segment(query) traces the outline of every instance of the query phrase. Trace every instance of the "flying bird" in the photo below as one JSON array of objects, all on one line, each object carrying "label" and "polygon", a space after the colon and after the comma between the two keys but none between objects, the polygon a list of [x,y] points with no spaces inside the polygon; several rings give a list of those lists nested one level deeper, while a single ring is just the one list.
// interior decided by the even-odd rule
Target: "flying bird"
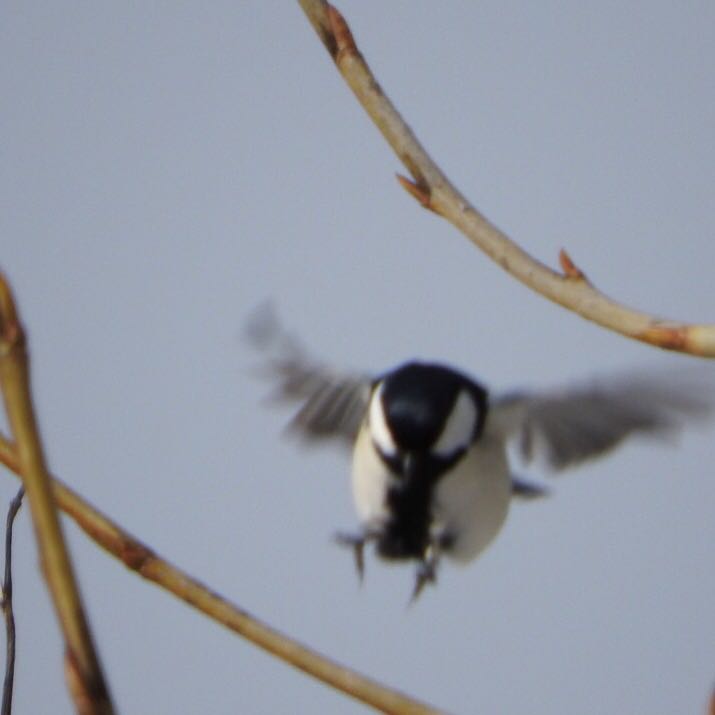
[{"label": "flying bird", "polygon": [[363,575],[365,546],[373,543],[378,556],[386,560],[413,560],[417,563],[412,599],[416,599],[427,583],[434,582],[442,556],[464,564],[474,559],[493,541],[503,525],[512,499],[534,499],[547,494],[544,488],[516,475],[510,462],[510,444],[527,464],[538,458],[554,473],[576,466],[589,459],[603,456],[632,436],[668,437],[691,421],[708,417],[715,402],[715,372],[655,370],[626,373],[554,390],[494,393],[464,372],[448,365],[413,360],[375,375],[340,372],[310,357],[295,338],[284,331],[269,307],[255,313],[247,331],[252,342],[267,355],[261,371],[274,385],[273,397],[298,405],[288,429],[307,442],[340,442],[352,450],[352,494],[360,526],[357,532],[338,534],[338,541],[353,548],[359,577]]}]

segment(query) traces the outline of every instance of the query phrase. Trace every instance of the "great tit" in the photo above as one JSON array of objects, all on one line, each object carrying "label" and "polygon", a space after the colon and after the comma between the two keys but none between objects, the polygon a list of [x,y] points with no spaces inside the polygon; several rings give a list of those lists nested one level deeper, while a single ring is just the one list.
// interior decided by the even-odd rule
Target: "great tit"
[{"label": "great tit", "polygon": [[505,520],[512,498],[534,499],[546,494],[544,487],[515,476],[510,463],[509,444],[526,464],[539,457],[552,472],[572,467],[588,459],[604,455],[632,435],[666,436],[678,430],[688,420],[705,418],[713,410],[715,380],[701,372],[642,371],[543,392],[520,391],[491,395],[482,384],[457,369],[438,363],[411,361],[374,376],[338,372],[310,358],[293,337],[283,331],[271,310],[257,312],[249,325],[249,338],[270,354],[262,370],[275,384],[274,397],[300,404],[288,428],[306,441],[340,441],[352,449],[352,493],[361,528],[356,534],[338,534],[338,541],[353,548],[359,577],[363,575],[365,544],[374,543],[377,554],[386,560],[415,560],[417,564],[413,601],[428,582],[434,582],[441,556],[465,563],[477,557],[497,535]]}]

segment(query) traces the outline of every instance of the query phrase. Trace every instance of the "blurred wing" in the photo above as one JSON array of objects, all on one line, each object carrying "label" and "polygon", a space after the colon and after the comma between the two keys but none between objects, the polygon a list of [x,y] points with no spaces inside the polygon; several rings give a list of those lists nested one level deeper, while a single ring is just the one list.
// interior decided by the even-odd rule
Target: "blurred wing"
[{"label": "blurred wing", "polygon": [[599,382],[541,394],[515,393],[496,398],[492,402],[490,416],[491,426],[508,439],[513,437],[523,459],[528,462],[537,457],[543,457],[550,468],[557,471],[608,452],[632,434],[663,436],[676,432],[688,421],[705,418],[712,412],[715,401],[715,370],[665,371],[623,375]]},{"label": "blurred wing", "polygon": [[274,389],[268,399],[297,403],[300,407],[288,425],[288,429],[308,441],[336,438],[352,446],[366,412],[372,387],[372,379],[367,376],[337,372],[310,358],[303,350],[297,340],[283,330],[270,307],[263,307],[256,312],[248,323],[246,334],[253,345],[267,354],[267,359],[258,371],[260,375],[274,383]]},{"label": "blurred wing", "polygon": [[337,438],[345,440],[352,446],[365,414],[371,390],[371,381],[330,371],[318,364],[296,357],[271,361],[268,366],[276,386],[272,397],[284,401],[294,401],[301,405],[289,424],[287,429],[299,433],[301,437],[310,440]]}]

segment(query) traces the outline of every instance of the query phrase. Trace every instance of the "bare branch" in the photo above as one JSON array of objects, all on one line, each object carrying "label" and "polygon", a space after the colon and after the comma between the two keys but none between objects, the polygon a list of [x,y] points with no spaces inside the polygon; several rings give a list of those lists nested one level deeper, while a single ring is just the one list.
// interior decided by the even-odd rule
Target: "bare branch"
[{"label": "bare branch", "polygon": [[[329,659],[272,628],[163,559],[141,542],[93,507],[74,491],[54,477],[52,481],[55,498],[60,509],[70,516],[89,537],[139,575],[165,589],[199,611],[260,647],[310,675],[364,703],[387,713],[398,715],[433,715],[440,711],[387,687]],[[20,474],[20,461],[13,446],[0,435],[0,462],[16,474]]]},{"label": "bare branch", "polygon": [[22,477],[27,494],[35,530],[42,568],[63,633],[67,649],[87,693],[90,707],[83,709],[74,701],[80,713],[109,715],[113,709],[85,615],[76,581],[61,529],[50,478],[48,474],[31,398],[29,370],[24,333],[10,288],[4,278],[0,274],[0,382],[10,425],[16,445],[18,472]]},{"label": "bare branch", "polygon": [[12,533],[14,520],[21,506],[25,488],[21,487],[11,502],[9,508],[6,523],[5,552],[5,562],[4,575],[0,605],[4,614],[6,623],[6,667],[3,688],[1,715],[11,715],[14,680],[15,652],[16,638],[13,608],[12,563]]},{"label": "bare branch", "polygon": [[562,258],[563,273],[557,272],[530,256],[474,208],[448,179],[428,154],[381,88],[358,49],[347,23],[336,9],[323,0],[298,0],[328,50],[344,78],[370,117],[415,180],[398,177],[402,186],[423,205],[449,221],[502,268],[536,292],[591,321],[628,337],[663,348],[708,357],[715,357],[715,325],[696,325],[662,319],[627,307],[609,298],[595,288],[568,258],[567,265],[575,270],[567,269]]}]

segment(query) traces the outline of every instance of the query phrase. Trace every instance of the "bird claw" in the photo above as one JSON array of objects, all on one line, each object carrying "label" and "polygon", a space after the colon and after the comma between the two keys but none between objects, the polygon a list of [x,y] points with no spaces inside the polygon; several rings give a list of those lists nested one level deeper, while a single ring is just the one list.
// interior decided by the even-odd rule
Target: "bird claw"
[{"label": "bird claw", "polygon": [[417,599],[427,583],[436,583],[436,571],[433,563],[422,562],[418,567],[416,575],[415,585],[410,600],[410,604],[414,603]]},{"label": "bird claw", "polygon": [[[440,560],[441,548],[448,541],[443,539],[438,542],[433,543],[428,546],[417,568],[414,588],[409,603],[414,603],[427,583],[436,583],[437,569]],[[369,542],[379,539],[380,533],[372,531],[365,531],[357,534],[352,533],[338,532],[334,538],[339,545],[352,549],[359,581],[363,583],[365,566],[364,561],[364,548]]]},{"label": "bird claw", "polygon": [[428,583],[436,584],[436,574],[439,561],[439,551],[433,546],[429,546],[423,558],[418,565],[416,573],[415,585],[410,600],[410,604],[414,603],[421,593],[424,587]]},{"label": "bird claw", "polygon": [[377,537],[373,534],[368,532],[357,534],[340,533],[335,534],[335,540],[339,545],[351,548],[353,550],[356,568],[358,575],[359,582],[362,583],[364,578],[364,548],[367,543]]}]

